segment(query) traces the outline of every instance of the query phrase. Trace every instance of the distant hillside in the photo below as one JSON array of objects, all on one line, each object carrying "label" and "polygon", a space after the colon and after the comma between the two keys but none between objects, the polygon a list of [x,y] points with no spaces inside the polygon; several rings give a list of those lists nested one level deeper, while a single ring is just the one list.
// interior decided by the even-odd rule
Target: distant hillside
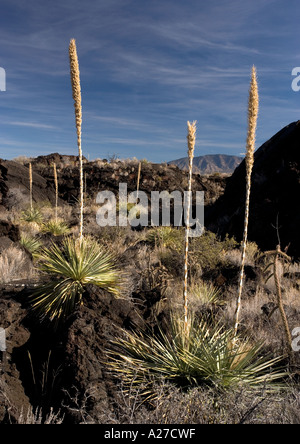
[{"label": "distant hillside", "polygon": [[[217,155],[207,155],[203,156],[195,157],[193,161],[193,172],[203,174],[212,174],[217,172],[219,173],[232,174],[233,172],[243,159],[241,157],[229,155],[215,154]],[[180,169],[184,170],[188,170],[189,162],[188,157],[183,158],[168,162],[168,164],[173,164],[177,165]]]}]

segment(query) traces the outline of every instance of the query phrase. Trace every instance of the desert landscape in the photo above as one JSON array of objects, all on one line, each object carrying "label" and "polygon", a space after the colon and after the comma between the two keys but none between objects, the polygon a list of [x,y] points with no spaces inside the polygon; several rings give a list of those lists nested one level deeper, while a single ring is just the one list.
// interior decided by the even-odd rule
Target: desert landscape
[{"label": "desert landscape", "polygon": [[[174,136],[168,141],[171,131],[158,122],[156,114],[152,123],[130,118],[130,106],[122,116],[97,115],[83,107],[85,96],[92,104],[95,86],[85,67],[96,60],[92,45],[83,51],[81,60],[80,42],[71,37],[64,55],[68,62],[69,109],[63,105],[63,120],[58,103],[51,111],[64,126],[71,115],[74,149],[46,150],[70,136],[69,129],[60,132],[52,123],[7,120],[7,128],[18,128],[17,135],[23,137],[22,129],[51,131],[54,139],[37,148],[23,151],[23,142],[13,149],[19,154],[13,157],[7,148],[17,143],[8,138],[0,140],[6,148],[0,154],[0,424],[92,424],[105,425],[104,438],[140,439],[180,437],[199,439],[199,425],[208,424],[300,424],[300,238],[299,234],[300,214],[297,203],[300,190],[300,119],[280,124],[272,136],[258,146],[257,139],[262,140],[262,128],[269,125],[264,115],[266,101],[270,99],[267,86],[259,82],[260,70],[252,63],[248,72],[234,69],[227,77],[247,76],[248,88],[226,89],[225,97],[241,95],[245,104],[244,148],[229,135],[233,129],[231,115],[204,114],[201,121],[189,120],[191,112],[180,113],[186,132],[179,136],[178,114],[172,116]],[[93,148],[95,134],[92,126],[112,125],[115,132],[109,140],[118,146],[132,144],[137,157],[114,154],[93,156],[86,152],[86,144]],[[156,103],[159,91],[139,90],[139,81],[133,81],[133,103],[137,105],[141,97],[151,106]],[[168,73],[169,86],[180,85],[179,69],[156,68],[150,63],[153,79]],[[245,52],[246,46],[210,42],[202,37],[198,43],[212,50]],[[118,89],[112,76],[101,93],[110,97],[106,103],[117,104]],[[65,83],[65,64],[50,73],[50,77],[60,76]],[[147,436],[134,431],[137,425],[153,425]],[[177,36],[166,26],[164,37],[178,43]],[[145,135],[145,139],[137,139],[128,133],[131,127]],[[142,61],[126,53],[124,59],[141,67]],[[216,152],[221,132],[225,138],[221,155]],[[156,147],[160,157],[170,155],[168,160],[152,161]],[[246,53],[254,58],[262,55],[248,46]],[[215,136],[216,140],[202,137],[201,128]],[[198,138],[201,146],[214,147],[206,153],[198,151]],[[246,19],[235,2],[230,2],[233,10]],[[6,91],[3,73],[1,69],[0,91]],[[211,77],[203,75],[202,94]],[[158,111],[162,116],[170,95]],[[181,105],[172,95],[172,107]],[[115,24],[115,12],[107,14]],[[281,112],[283,99],[276,99]],[[119,15],[128,24],[128,14]],[[126,27],[123,38],[131,35]],[[181,84],[186,85],[186,70]],[[164,428],[173,424],[182,428]],[[153,31],[161,35],[152,22]],[[16,100],[13,92],[8,100]],[[188,90],[195,86],[191,80]]]},{"label": "desert landscape", "polygon": [[[297,423],[299,419],[299,393],[298,384],[299,352],[290,352],[278,303],[276,281],[271,274],[276,257],[265,255],[266,250],[276,250],[279,232],[282,250],[292,259],[279,258],[277,270],[285,313],[290,332],[298,327],[300,310],[299,299],[300,272],[299,261],[298,211],[292,200],[299,190],[299,123],[295,121],[256,151],[252,179],[253,184],[241,316],[237,343],[231,344],[241,262],[241,242],[243,231],[245,161],[230,175],[193,176],[193,190],[205,191],[205,231],[201,237],[190,238],[188,266],[188,331],[183,327],[183,279],[184,227],[99,227],[96,222],[96,195],[102,189],[116,190],[120,181],[126,181],[129,191],[136,190],[140,163],[140,191],[186,189],[187,173],[176,166],[133,160],[83,160],[84,182],[84,237],[89,250],[80,252],[87,262],[87,268],[76,278],[76,264],[68,277],[62,260],[71,262],[78,253],[66,241],[79,235],[80,193],[78,156],[50,155],[31,159],[1,160],[1,214],[0,261],[1,277],[0,324],[5,329],[7,349],[2,351],[0,404],[1,423],[63,423],[136,424],[273,423]],[[67,285],[68,279],[81,285],[74,290],[67,288],[65,299],[55,308],[54,295],[57,284]],[[50,298],[35,305],[44,290]],[[98,267],[89,255],[95,246]]]}]

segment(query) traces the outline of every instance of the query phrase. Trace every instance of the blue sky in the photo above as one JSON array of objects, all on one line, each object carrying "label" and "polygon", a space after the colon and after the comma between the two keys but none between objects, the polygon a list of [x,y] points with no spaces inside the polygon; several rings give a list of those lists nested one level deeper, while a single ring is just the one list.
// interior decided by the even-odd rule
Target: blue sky
[{"label": "blue sky", "polygon": [[0,0],[0,66],[6,70],[6,91],[0,91],[0,157],[8,159],[21,155],[35,156],[58,152],[62,154],[77,154],[74,112],[69,74],[68,47],[71,37],[76,39],[81,75],[83,114],[83,130],[82,141],[84,155],[92,159],[116,155],[122,158],[136,157],[156,162],[168,161],[186,156],[186,120],[197,120],[197,139],[195,156],[215,153],[240,155],[244,152],[247,127],[247,103],[251,68],[254,63],[257,67],[260,97],[260,110],[257,135],[257,147],[286,125],[300,118],[300,94],[291,90],[292,69],[300,65],[300,45],[299,41],[300,5],[298,0],[209,0],[63,0]]}]

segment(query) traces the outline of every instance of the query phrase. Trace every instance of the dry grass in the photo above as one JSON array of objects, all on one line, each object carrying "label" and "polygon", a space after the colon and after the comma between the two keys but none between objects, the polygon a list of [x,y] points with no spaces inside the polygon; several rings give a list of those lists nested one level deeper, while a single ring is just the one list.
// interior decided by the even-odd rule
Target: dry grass
[{"label": "dry grass", "polygon": [[0,283],[9,283],[13,281],[25,279],[31,279],[36,277],[36,273],[33,266],[29,261],[24,251],[17,247],[13,246],[2,252],[0,256]]}]

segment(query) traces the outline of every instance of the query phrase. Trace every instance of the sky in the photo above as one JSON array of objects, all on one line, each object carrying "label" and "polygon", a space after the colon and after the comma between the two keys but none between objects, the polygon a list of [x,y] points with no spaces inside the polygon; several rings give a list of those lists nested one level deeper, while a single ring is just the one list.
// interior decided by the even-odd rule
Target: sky
[{"label": "sky", "polygon": [[69,70],[68,47],[71,38],[75,38],[79,60],[83,106],[82,143],[83,154],[89,159],[118,157],[123,159],[135,157],[159,163],[187,156],[187,121],[197,121],[197,136],[195,156],[210,154],[244,155],[247,129],[247,106],[251,69],[254,64],[257,68],[260,102],[256,144],[257,148],[286,125],[300,118],[300,93],[292,89],[292,70],[300,65],[300,44],[299,39],[300,5],[298,0],[184,0],[18,0],[0,1],[0,99],[0,158],[10,159],[20,156],[34,157],[55,152],[78,155],[74,111]]}]

